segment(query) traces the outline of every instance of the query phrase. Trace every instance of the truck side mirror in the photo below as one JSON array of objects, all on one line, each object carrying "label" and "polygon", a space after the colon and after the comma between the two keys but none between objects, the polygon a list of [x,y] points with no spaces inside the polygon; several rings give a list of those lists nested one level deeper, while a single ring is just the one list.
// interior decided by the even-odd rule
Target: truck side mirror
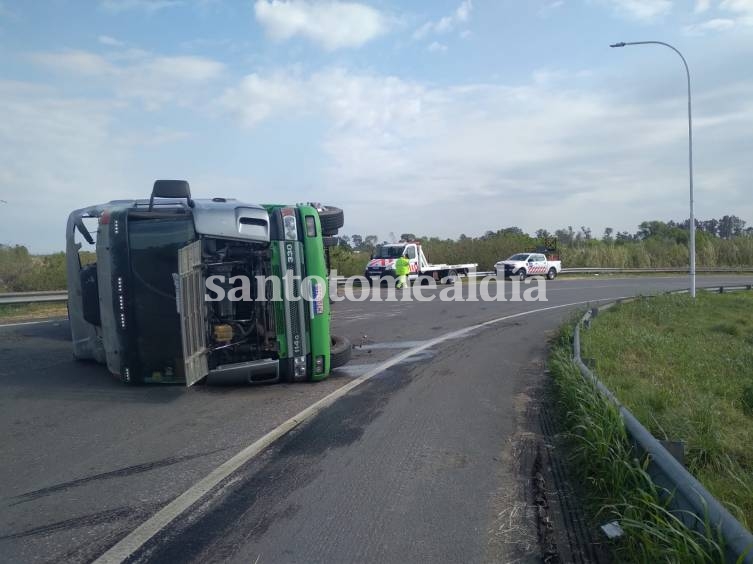
[{"label": "truck side mirror", "polygon": [[152,211],[155,198],[174,198],[179,199],[186,198],[190,208],[194,206],[191,196],[189,183],[184,180],[156,180],[154,183],[149,205],[149,211]]},{"label": "truck side mirror", "polygon": [[95,242],[83,221],[82,217],[78,217],[75,222],[75,226],[84,238],[89,244],[95,244]]}]

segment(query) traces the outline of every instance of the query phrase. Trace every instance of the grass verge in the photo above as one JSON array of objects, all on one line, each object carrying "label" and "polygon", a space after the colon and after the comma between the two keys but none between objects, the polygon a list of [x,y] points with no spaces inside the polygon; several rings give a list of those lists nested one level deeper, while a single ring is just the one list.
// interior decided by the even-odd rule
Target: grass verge
[{"label": "grass verge", "polygon": [[43,303],[19,304],[0,304],[0,323],[9,323],[21,321],[40,319],[51,317],[67,316],[67,310],[65,302],[41,302]]},{"label": "grass verge", "polygon": [[585,380],[572,360],[572,331],[569,327],[564,329],[552,348],[549,363],[557,398],[558,410],[563,420],[570,452],[570,469],[576,481],[583,485],[588,507],[597,524],[617,520],[625,533],[614,545],[617,562],[724,562],[723,546],[716,539],[717,535],[707,524],[699,523],[702,533],[690,529],[669,511],[658,487],[654,485],[646,471],[646,460],[637,459],[630,445],[622,419],[614,406],[604,398],[592,383]]},{"label": "grass verge", "polygon": [[686,295],[666,295],[642,299],[615,307],[594,320],[591,329],[582,332],[583,355],[594,359],[597,375],[653,435],[660,439],[684,441],[687,469],[749,529],[753,523],[753,293],[743,292],[719,295],[701,292],[694,301]]}]

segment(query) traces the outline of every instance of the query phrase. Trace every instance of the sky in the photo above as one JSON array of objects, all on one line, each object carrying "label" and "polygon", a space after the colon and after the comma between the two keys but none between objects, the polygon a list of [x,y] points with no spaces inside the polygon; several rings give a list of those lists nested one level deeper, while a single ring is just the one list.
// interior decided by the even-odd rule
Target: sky
[{"label": "sky", "polygon": [[753,0],[371,0],[360,2],[295,0],[0,0],[0,244],[23,244],[36,254],[63,250],[67,215],[73,209],[114,199],[148,197],[155,178],[188,179],[195,197],[233,197],[251,203],[320,202],[345,209],[345,234],[377,235],[381,241],[403,233],[454,238],[514,226],[527,230],[588,226],[599,236],[606,227],[634,232],[641,220],[680,220],[689,217],[687,97],[685,70],[679,57],[667,48],[654,45],[609,49],[617,41],[659,40],[673,44],[685,55],[692,72],[696,218],[707,219],[732,213],[753,224]]}]

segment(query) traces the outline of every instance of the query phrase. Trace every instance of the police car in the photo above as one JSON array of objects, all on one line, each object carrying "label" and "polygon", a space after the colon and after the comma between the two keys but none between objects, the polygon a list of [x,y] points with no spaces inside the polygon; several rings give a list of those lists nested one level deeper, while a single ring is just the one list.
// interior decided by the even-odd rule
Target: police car
[{"label": "police car", "polygon": [[560,272],[562,268],[560,260],[553,260],[555,257],[548,257],[542,253],[518,253],[505,260],[495,263],[496,276],[508,278],[517,277],[521,281],[530,276],[544,276],[549,280],[553,280]]}]

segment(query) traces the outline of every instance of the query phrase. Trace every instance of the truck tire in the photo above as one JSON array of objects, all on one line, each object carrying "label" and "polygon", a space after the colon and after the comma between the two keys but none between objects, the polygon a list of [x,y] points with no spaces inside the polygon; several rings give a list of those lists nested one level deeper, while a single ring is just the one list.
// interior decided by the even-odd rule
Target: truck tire
[{"label": "truck tire", "polygon": [[452,269],[447,272],[447,276],[445,277],[446,283],[447,285],[451,285],[455,283],[455,282],[458,278],[458,273],[453,269]]},{"label": "truck tire", "polygon": [[346,337],[336,336],[332,335],[331,338],[330,363],[330,368],[331,370],[347,364],[351,358],[352,350],[351,342]]},{"label": "truck tire", "polygon": [[547,274],[547,279],[549,280],[553,280],[556,278],[557,274],[557,272],[555,268],[553,267],[551,268],[550,268]]},{"label": "truck tire", "polygon": [[518,277],[521,282],[525,280],[527,276],[527,273],[525,269],[524,268],[520,268],[518,272]]},{"label": "truck tire", "polygon": [[337,207],[329,206],[322,206],[318,211],[320,219],[322,235],[327,236],[332,236],[336,235],[338,231],[344,224],[344,215],[343,210]]}]

